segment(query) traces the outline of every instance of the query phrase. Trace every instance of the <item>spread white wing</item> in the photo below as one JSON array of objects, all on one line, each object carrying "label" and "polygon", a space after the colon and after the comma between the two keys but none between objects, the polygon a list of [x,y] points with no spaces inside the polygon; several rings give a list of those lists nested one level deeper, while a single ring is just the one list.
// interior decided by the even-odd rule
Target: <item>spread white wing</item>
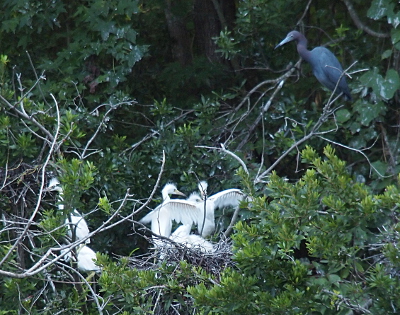
[{"label": "spread white wing", "polygon": [[163,203],[139,221],[145,224],[151,223],[151,228],[153,233],[166,237],[171,237],[172,221],[175,221],[191,227],[193,224],[197,225],[199,234],[203,237],[210,235],[215,229],[215,220],[214,209],[231,206],[237,208],[241,202],[247,196],[239,189],[227,189],[204,199],[206,195],[207,183],[203,181],[199,185],[201,196],[197,193],[192,193],[187,200],[179,199],[172,199],[166,198]]},{"label": "spread white wing", "polygon": [[246,198],[246,195],[239,189],[234,189],[228,189],[217,193],[207,198],[209,199],[206,200],[213,201],[214,205],[214,209],[228,207],[230,206],[235,208],[239,206],[240,202]]},{"label": "spread white wing", "polygon": [[155,209],[148,214],[139,221],[142,223],[151,223],[151,229],[153,233],[166,237],[170,237],[172,226],[172,221],[185,224],[196,224],[199,220],[199,210],[196,205],[196,202],[191,201],[187,200],[175,199],[170,199],[165,201]]}]

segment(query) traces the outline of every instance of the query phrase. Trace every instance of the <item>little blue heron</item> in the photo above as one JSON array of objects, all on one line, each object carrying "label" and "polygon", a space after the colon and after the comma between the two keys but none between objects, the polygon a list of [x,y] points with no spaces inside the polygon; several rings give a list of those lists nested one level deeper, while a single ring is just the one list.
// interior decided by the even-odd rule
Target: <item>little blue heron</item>
[{"label": "little blue heron", "polygon": [[[300,56],[311,65],[313,73],[319,82],[332,91],[334,90],[337,84],[336,93],[338,94],[342,93],[347,100],[352,100],[351,94],[344,75],[341,77],[343,70],[341,65],[333,53],[328,49],[324,47],[316,47],[311,51],[307,50],[307,40],[304,35],[297,31],[291,31],[275,48],[275,49],[291,41],[295,40],[297,43],[297,50]],[[337,85],[339,78],[341,79],[338,85]]]}]

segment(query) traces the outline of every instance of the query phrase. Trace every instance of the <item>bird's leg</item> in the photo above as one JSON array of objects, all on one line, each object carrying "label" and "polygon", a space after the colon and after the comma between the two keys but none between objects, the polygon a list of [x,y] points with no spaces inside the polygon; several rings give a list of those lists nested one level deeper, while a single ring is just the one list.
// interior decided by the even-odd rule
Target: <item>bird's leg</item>
[{"label": "bird's leg", "polygon": [[71,213],[68,213],[67,218],[68,218],[69,226],[69,227],[71,231],[72,236],[71,238],[71,242],[75,242],[76,240],[76,231],[77,225],[72,223],[72,220]]},{"label": "bird's leg", "polygon": [[200,182],[200,187],[201,196],[203,200],[203,220],[200,232],[201,237],[202,236],[204,227],[205,225],[206,216],[207,204],[206,206],[207,200],[207,187],[202,187],[202,183]]},{"label": "bird's leg", "polygon": [[205,193],[204,197],[203,206],[203,220],[201,229],[200,234],[202,236],[205,223],[206,217],[206,213],[207,207],[206,202],[207,204],[207,197]]}]

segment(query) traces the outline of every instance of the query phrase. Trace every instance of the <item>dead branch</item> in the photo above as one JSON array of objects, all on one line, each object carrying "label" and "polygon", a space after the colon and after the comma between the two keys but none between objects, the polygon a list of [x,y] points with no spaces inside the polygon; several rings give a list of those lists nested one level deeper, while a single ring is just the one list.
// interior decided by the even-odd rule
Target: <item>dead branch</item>
[{"label": "dead branch", "polygon": [[45,180],[46,168],[49,162],[55,147],[56,141],[60,128],[60,115],[57,102],[53,95],[51,95],[55,103],[57,115],[57,125],[54,138],[52,135],[52,141],[48,156],[47,157],[42,168],[42,177],[40,189],[36,206],[30,218],[23,231],[19,237],[16,241],[11,247],[0,262],[0,268],[24,237],[32,223],[39,209],[41,203],[42,195],[44,187]]}]

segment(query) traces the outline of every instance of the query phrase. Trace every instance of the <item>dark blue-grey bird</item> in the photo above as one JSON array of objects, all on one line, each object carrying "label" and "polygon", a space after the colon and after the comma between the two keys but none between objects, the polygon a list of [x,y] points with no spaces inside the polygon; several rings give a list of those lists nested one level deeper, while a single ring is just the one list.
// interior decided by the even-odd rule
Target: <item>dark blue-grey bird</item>
[{"label": "dark blue-grey bird", "polygon": [[335,90],[338,95],[342,93],[347,100],[352,100],[351,94],[344,75],[341,77],[343,70],[341,65],[333,53],[328,49],[324,47],[316,47],[311,51],[307,50],[307,40],[304,35],[297,31],[290,31],[285,39],[280,42],[275,48],[275,49],[293,40],[297,42],[297,50],[302,59],[303,59],[311,65],[313,73],[320,83],[332,91],[334,90],[340,77],[340,82]]}]

